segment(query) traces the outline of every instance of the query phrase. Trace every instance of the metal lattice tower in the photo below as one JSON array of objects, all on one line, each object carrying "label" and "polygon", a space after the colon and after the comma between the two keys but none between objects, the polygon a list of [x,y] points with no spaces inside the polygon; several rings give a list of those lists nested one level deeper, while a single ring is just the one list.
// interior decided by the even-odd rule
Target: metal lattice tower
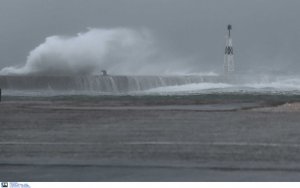
[{"label": "metal lattice tower", "polygon": [[227,28],[228,30],[228,36],[226,36],[226,43],[224,59],[224,73],[227,74],[233,73],[235,70],[234,58],[233,47],[231,35],[232,26],[230,25],[229,24]]}]

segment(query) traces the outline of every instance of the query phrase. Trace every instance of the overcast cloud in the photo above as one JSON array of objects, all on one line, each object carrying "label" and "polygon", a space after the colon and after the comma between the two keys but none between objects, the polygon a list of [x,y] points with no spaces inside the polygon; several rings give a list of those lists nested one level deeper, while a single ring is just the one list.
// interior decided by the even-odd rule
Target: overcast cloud
[{"label": "overcast cloud", "polygon": [[186,66],[192,66],[197,70],[222,70],[226,27],[228,23],[233,24],[233,40],[236,57],[236,64],[240,70],[254,70],[292,72],[300,73],[300,0],[294,0],[0,0],[0,68],[11,65],[25,64],[29,52],[45,41],[45,37],[56,35],[74,35],[79,32],[86,31],[87,27],[98,28],[146,28],[150,30],[164,52],[183,59],[187,58],[194,60]]}]

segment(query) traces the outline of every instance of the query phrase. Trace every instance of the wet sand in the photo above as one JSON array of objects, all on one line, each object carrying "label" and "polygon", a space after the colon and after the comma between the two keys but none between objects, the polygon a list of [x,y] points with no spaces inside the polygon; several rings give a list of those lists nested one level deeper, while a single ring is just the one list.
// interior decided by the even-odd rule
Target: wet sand
[{"label": "wet sand", "polygon": [[296,103],[286,103],[282,105],[269,107],[256,108],[252,109],[253,111],[268,112],[300,112],[300,103],[298,102],[294,102]]},{"label": "wet sand", "polygon": [[173,181],[300,181],[300,128],[299,103],[274,107],[261,107],[260,103],[244,103],[171,105],[138,105],[103,103],[88,101],[49,101],[45,100],[19,101],[10,100],[0,103],[0,176],[2,180],[9,181]]}]

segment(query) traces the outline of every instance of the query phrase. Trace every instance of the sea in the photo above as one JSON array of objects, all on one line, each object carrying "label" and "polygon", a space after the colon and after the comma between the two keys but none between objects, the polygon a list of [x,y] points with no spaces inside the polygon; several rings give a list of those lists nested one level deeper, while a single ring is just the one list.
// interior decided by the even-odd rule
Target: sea
[{"label": "sea", "polygon": [[[0,86],[2,90],[2,99],[6,100],[38,99],[42,98],[44,100],[50,99],[73,100],[122,100],[137,101],[141,100],[160,101],[162,105],[166,99],[175,103],[184,104],[184,99],[191,101],[196,100],[202,103],[219,103],[265,101],[273,103],[296,102],[300,100],[300,79],[297,75],[291,76],[276,76],[265,75],[253,76],[237,75],[229,77],[217,75],[195,75],[154,75],[147,76],[109,75],[105,76],[97,75],[73,76],[43,76],[39,75],[31,76],[0,76]],[[167,103],[172,105],[172,102]]]}]

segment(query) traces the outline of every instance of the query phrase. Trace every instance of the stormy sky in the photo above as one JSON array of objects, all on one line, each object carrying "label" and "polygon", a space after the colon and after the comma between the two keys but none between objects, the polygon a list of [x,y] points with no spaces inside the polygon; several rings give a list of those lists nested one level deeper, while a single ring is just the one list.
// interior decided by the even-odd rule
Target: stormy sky
[{"label": "stormy sky", "polygon": [[175,57],[193,59],[187,66],[191,66],[200,71],[218,70],[222,69],[226,29],[228,23],[233,24],[233,42],[235,50],[235,60],[239,71],[262,71],[280,73],[300,73],[300,0],[294,0],[0,0],[0,68],[12,65],[25,64],[29,52],[45,41],[46,37],[54,35],[74,35],[85,30],[90,27],[95,28],[148,28],[166,54],[171,54]]}]

